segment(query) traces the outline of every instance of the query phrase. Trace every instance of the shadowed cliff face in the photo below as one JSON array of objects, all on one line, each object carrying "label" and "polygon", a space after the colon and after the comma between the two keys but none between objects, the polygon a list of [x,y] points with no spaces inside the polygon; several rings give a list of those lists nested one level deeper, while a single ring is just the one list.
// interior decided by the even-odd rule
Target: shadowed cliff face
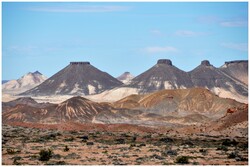
[{"label": "shadowed cliff face", "polygon": [[121,82],[113,77],[107,73],[101,71],[93,66],[88,62],[71,62],[68,66],[63,69],[48,79],[40,85],[30,90],[21,94],[24,95],[63,95],[68,94],[75,95],[79,94],[80,95],[86,95],[99,93],[105,90],[107,90],[123,84]]}]

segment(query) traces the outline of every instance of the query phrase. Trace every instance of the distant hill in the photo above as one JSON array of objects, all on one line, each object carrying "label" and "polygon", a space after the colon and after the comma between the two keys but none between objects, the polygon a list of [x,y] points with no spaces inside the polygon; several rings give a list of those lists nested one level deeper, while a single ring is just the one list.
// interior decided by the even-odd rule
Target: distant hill
[{"label": "distant hill", "polygon": [[129,72],[124,72],[123,74],[118,77],[117,78],[117,79],[125,84],[129,84],[129,82],[135,77]]},{"label": "distant hill", "polygon": [[2,80],[2,84],[3,84],[9,81],[10,80]]},{"label": "distant hill", "polygon": [[3,84],[2,87],[3,92],[12,93],[20,93],[35,87],[43,82],[48,78],[42,74],[38,71],[35,72],[30,72],[26,74],[20,78],[16,80],[11,80]]}]

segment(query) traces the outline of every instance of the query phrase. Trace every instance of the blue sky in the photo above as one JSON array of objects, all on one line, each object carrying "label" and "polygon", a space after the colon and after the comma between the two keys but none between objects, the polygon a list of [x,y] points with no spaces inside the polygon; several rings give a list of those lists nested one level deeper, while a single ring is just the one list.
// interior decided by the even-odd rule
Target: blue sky
[{"label": "blue sky", "polygon": [[2,2],[2,78],[7,80],[12,79],[16,79],[29,72],[33,72],[37,70],[49,77],[68,65],[70,61],[90,61],[92,65],[116,77],[122,73],[128,71],[135,75],[142,73],[155,64],[157,60],[162,58],[171,59],[175,66],[185,71],[190,71],[200,64],[200,61],[207,59],[212,64],[217,67],[223,65],[225,61],[238,60],[248,60],[248,6],[247,2],[210,2],[206,3],[196,2],[157,2],[159,3],[141,2],[120,3],[116,2],[108,3],[77,2],[73,3],[59,2],[55,3],[7,2]]}]

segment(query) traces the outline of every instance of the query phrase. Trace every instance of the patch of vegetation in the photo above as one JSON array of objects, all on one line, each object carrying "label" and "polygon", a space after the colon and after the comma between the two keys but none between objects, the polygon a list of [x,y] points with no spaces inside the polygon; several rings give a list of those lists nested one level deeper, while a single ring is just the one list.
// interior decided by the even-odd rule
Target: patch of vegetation
[{"label": "patch of vegetation", "polygon": [[57,134],[52,133],[41,137],[41,139],[48,140],[52,139],[52,140],[56,139]]},{"label": "patch of vegetation", "polygon": [[65,142],[71,142],[75,140],[73,139],[75,138],[72,137],[64,139]]},{"label": "patch of vegetation", "polygon": [[182,143],[182,145],[195,146],[193,145],[195,144],[190,141],[186,141]]},{"label": "patch of vegetation", "polygon": [[15,154],[17,152],[13,149],[9,148],[5,151],[7,151],[7,154]]},{"label": "patch of vegetation", "polygon": [[131,136],[126,133],[122,133],[121,136],[124,137],[129,137]]},{"label": "patch of vegetation", "polygon": [[86,136],[79,137],[83,140],[89,140],[89,137],[85,135]]},{"label": "patch of vegetation", "polygon": [[74,135],[78,134],[78,132],[74,130],[74,131],[69,132]]},{"label": "patch of vegetation", "polygon": [[229,159],[233,159],[237,157],[238,156],[237,152],[233,151],[235,152],[231,152],[228,156]]},{"label": "patch of vegetation", "polygon": [[142,143],[138,145],[138,147],[142,147],[147,145],[144,143]]},{"label": "patch of vegetation", "polygon": [[166,143],[173,142],[173,139],[166,137],[164,138],[162,138],[158,141]]},{"label": "patch of vegetation", "polygon": [[199,165],[199,162],[193,162],[192,165]]},{"label": "patch of vegetation", "polygon": [[44,150],[40,150],[39,155],[39,160],[42,161],[47,161],[52,157],[52,153],[53,153],[51,149],[45,150],[47,149],[42,149]]},{"label": "patch of vegetation", "polygon": [[207,155],[207,150],[205,149],[200,149],[199,152],[203,154],[201,155]]},{"label": "patch of vegetation", "polygon": [[143,136],[143,139],[149,139],[153,136],[150,134]]},{"label": "patch of vegetation", "polygon": [[133,138],[132,136],[132,142],[135,142],[137,138],[135,135]]},{"label": "patch of vegetation", "polygon": [[188,164],[189,162],[189,157],[187,156],[180,156],[176,158],[176,163],[183,164]]},{"label": "patch of vegetation", "polygon": [[248,159],[240,156],[239,156],[234,159],[237,161],[248,161]]},{"label": "patch of vegetation", "polygon": [[13,161],[13,165],[21,165],[21,163],[16,160],[18,159],[14,159]]},{"label": "patch of vegetation", "polygon": [[240,148],[244,150],[248,150],[248,143],[247,142],[245,143],[241,143],[239,146]]},{"label": "patch of vegetation", "polygon": [[226,152],[227,150],[228,152],[228,148],[226,146],[222,145],[218,147],[217,150],[222,150]]},{"label": "patch of vegetation", "polygon": [[17,160],[21,160],[23,158],[19,156],[15,156],[12,158],[10,159]]},{"label": "patch of vegetation", "polygon": [[227,146],[235,146],[239,143],[237,141],[233,139],[234,140],[226,139],[224,141],[223,139],[222,145]]},{"label": "patch of vegetation", "polygon": [[69,149],[67,145],[66,145],[64,149],[64,153],[65,152],[69,151]]},{"label": "patch of vegetation", "polygon": [[149,157],[152,158],[160,160],[162,160],[166,159],[156,154],[154,154]]},{"label": "patch of vegetation", "polygon": [[106,150],[101,153],[106,154],[109,152]]},{"label": "patch of vegetation", "polygon": [[116,144],[125,144],[125,139],[120,138],[115,140],[116,142]]},{"label": "patch of vegetation", "polygon": [[86,145],[94,145],[94,143],[92,142],[87,142]]},{"label": "patch of vegetation", "polygon": [[167,156],[167,155],[172,156],[177,156],[177,151],[175,150],[166,150],[166,151],[162,153],[162,155]]}]

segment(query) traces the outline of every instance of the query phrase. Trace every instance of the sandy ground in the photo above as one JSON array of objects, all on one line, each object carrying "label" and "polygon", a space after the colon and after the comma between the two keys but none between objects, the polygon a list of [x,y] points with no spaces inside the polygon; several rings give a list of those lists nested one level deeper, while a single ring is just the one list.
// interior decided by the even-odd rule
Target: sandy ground
[{"label": "sandy ground", "polygon": [[[225,138],[204,136],[181,137],[181,138],[171,136],[166,133],[148,132],[127,132],[127,133],[116,131],[80,131],[62,131],[56,130],[16,127],[7,125],[3,125],[2,158],[2,165],[50,165],[60,165],[64,164],[71,165],[178,165],[182,164],[195,165],[248,165],[248,156],[247,139],[243,138],[235,138],[235,140],[229,139],[225,143]],[[41,161],[41,156],[39,152],[44,149],[52,149],[52,156],[46,161]],[[185,161],[177,160],[182,157],[186,157]],[[69,150],[65,150],[66,145]]]}]

